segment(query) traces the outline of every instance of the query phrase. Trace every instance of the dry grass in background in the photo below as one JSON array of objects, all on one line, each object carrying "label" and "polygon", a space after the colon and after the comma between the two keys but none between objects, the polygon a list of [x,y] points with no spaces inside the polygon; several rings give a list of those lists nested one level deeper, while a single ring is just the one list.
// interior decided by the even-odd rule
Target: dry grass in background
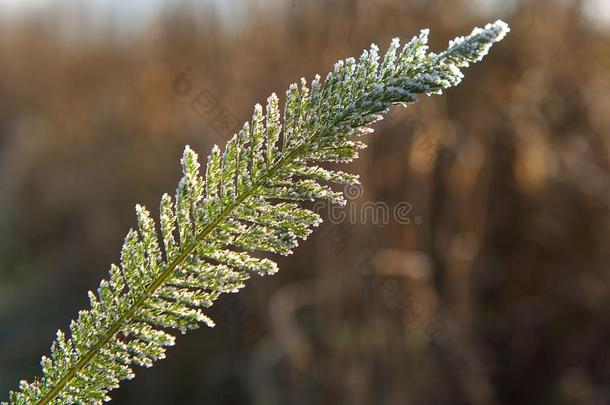
[{"label": "dry grass in background", "polygon": [[[582,2],[524,1],[504,17],[511,25],[512,33],[483,64],[472,67],[462,85],[441,97],[427,99],[379,124],[355,170],[363,175],[362,197],[349,202],[357,209],[367,201],[412,204],[412,222],[326,224],[295,255],[280,262],[281,272],[273,278],[255,280],[241,295],[225,297],[212,312],[219,326],[182,337],[167,359],[115,392],[114,403],[297,404],[602,404],[610,401],[610,252],[609,247],[610,35],[592,28],[582,14]],[[154,209],[158,195],[175,187],[181,148],[187,142],[202,154],[229,135],[214,117],[222,112],[240,123],[250,115],[252,105],[300,77],[326,72],[336,59],[356,54],[373,40],[385,48],[392,36],[410,37],[424,27],[433,28],[432,46],[440,50],[446,40],[494,17],[480,15],[470,3],[444,1],[288,1],[280,12],[255,4],[235,24],[189,12],[189,6],[168,10],[161,19],[135,36],[70,41],[59,39],[63,21],[31,18],[0,31],[0,393],[16,386],[20,377],[33,376],[55,330],[66,325],[114,260],[126,230],[134,224],[133,206],[138,201]],[[190,104],[202,92],[215,98],[214,111],[199,114]],[[176,88],[176,79],[186,72],[191,86]]]}]

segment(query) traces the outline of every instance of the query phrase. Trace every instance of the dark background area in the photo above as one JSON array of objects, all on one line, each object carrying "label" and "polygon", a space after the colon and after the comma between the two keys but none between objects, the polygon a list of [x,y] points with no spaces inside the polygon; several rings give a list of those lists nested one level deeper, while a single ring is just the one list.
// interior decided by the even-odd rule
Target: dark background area
[{"label": "dark background area", "polygon": [[[363,187],[346,207],[359,213],[367,202],[384,202],[389,208],[408,202],[407,221],[350,220],[328,221],[290,257],[279,259],[280,272],[271,278],[254,277],[240,294],[223,297],[210,311],[218,327],[201,329],[179,337],[166,358],[110,394],[116,404],[442,404],[610,404],[610,24],[610,5],[600,1],[365,1],[191,2],[157,2],[154,14],[138,0],[103,15],[97,7],[57,2],[17,13],[8,1],[0,2],[0,400],[23,379],[39,376],[39,357],[47,353],[56,330],[63,329],[86,303],[86,291],[97,287],[112,262],[118,262],[123,236],[135,224],[134,205],[141,202],[157,214],[160,194],[173,191],[180,174],[178,161],[185,143],[205,157],[214,143],[225,144],[233,124],[238,127],[273,90],[281,95],[293,80],[326,73],[337,59],[357,55],[373,41],[385,49],[394,35],[406,40],[429,26],[432,50],[443,50],[448,40],[501,17],[513,30],[482,63],[470,68],[462,85],[405,109],[394,110],[369,139],[369,147],[349,169],[361,174]],[[193,99],[214,100],[205,111],[193,107]]]}]

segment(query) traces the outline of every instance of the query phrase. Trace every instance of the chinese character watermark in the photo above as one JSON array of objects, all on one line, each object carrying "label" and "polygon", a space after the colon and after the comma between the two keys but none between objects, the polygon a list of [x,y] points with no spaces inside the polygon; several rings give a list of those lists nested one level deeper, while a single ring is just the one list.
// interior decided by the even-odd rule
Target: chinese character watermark
[{"label": "chinese character watermark", "polygon": [[172,91],[176,96],[187,99],[191,109],[198,114],[200,118],[214,130],[224,141],[238,131],[240,122],[237,117],[226,107],[220,104],[218,100],[208,88],[199,88],[195,89],[190,76],[190,67],[189,66],[174,78],[172,85]]}]

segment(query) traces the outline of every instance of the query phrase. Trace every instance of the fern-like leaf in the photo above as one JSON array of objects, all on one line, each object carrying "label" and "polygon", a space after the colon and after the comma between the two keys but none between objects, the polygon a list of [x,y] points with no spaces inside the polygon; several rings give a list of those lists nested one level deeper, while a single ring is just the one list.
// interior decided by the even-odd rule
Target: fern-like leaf
[{"label": "fern-like leaf", "polygon": [[181,161],[183,173],[174,198],[164,194],[161,200],[159,225],[144,207],[136,206],[137,228],[128,232],[121,253],[120,265],[112,265],[108,280],[102,280],[96,293],[89,292],[90,308],[79,312],[78,318],[70,323],[70,334],[58,331],[49,355],[42,358],[42,377],[31,382],[21,381],[18,390],[10,393],[10,404],[97,404],[109,400],[108,392],[118,387],[121,380],[134,378],[134,366],[148,367],[165,356],[166,348],[174,344],[173,331],[185,332],[202,324],[214,326],[205,312],[222,293],[238,292],[252,273],[263,275],[276,273],[277,267],[271,259],[255,257],[250,253],[257,251],[288,255],[322,220],[316,213],[302,206],[300,202],[323,199],[339,204],[344,203],[342,194],[333,190],[328,183],[354,184],[358,182],[357,176],[320,167],[321,162],[351,162],[365,145],[357,139],[393,105],[414,102],[418,94],[434,94],[459,83],[462,78],[460,69],[482,59],[493,43],[502,39],[509,30],[505,23],[499,21],[450,42],[447,50],[438,54],[427,52],[427,29],[403,46],[395,38],[382,58],[374,44],[357,60],[350,58],[338,62],[324,80],[316,76],[309,87],[304,79],[290,86],[282,114],[276,94],[269,96],[265,109],[257,104],[251,121],[230,139],[224,151],[215,146],[208,158],[203,179],[197,155],[187,146]]}]

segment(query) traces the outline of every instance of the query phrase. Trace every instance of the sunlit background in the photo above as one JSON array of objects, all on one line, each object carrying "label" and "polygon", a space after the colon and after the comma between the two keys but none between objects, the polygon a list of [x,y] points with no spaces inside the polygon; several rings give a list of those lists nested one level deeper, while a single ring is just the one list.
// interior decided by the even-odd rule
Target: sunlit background
[{"label": "sunlit background", "polygon": [[[512,32],[483,62],[469,69],[461,86],[404,109],[393,110],[388,119],[376,125],[368,147],[350,168],[361,174],[364,188],[352,190],[345,219],[331,218],[290,257],[279,259],[281,271],[274,277],[252,279],[241,293],[224,297],[210,310],[217,324],[179,337],[167,358],[112,393],[115,404],[389,404],[588,404],[610,404],[610,4],[607,0],[455,1],[432,0],[190,1],[96,1],[0,0],[0,401],[23,379],[33,379],[58,327],[64,330],[113,262],[117,262],[124,234],[135,225],[134,205],[141,202],[156,213],[161,193],[173,191],[180,174],[178,160],[186,143],[205,156],[214,144],[222,144],[272,91],[282,94],[291,82],[326,72],[337,59],[357,55],[373,41],[385,48],[394,35],[407,39],[429,26],[433,50],[442,50],[449,39],[500,17],[511,24]],[[388,219],[362,214],[373,202],[393,212]],[[408,207],[397,216],[395,207]]]}]

